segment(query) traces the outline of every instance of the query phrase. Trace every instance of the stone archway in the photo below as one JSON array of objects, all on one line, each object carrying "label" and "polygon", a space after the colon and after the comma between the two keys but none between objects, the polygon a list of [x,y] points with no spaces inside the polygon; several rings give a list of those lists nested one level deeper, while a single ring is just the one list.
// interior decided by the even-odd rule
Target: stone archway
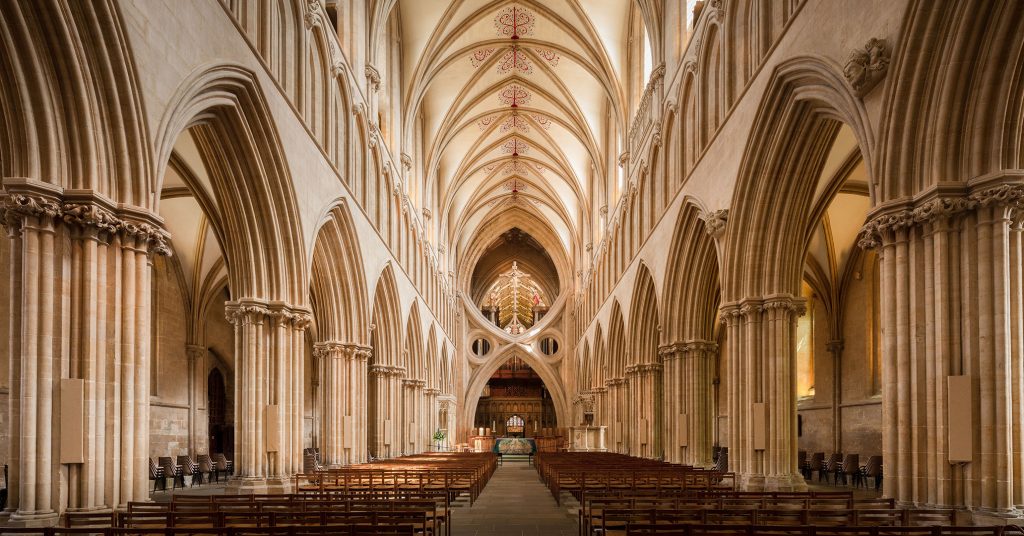
[{"label": "stone archway", "polygon": [[522,345],[510,345],[495,355],[472,373],[469,384],[466,390],[466,400],[462,406],[462,412],[459,418],[460,428],[463,434],[472,429],[481,397],[485,386],[497,370],[506,362],[513,357],[518,357],[532,368],[542,380],[550,395],[554,406],[556,427],[565,427],[571,424],[570,415],[568,405],[569,401],[565,393],[565,387],[562,383],[557,373],[550,364],[534,355]]}]

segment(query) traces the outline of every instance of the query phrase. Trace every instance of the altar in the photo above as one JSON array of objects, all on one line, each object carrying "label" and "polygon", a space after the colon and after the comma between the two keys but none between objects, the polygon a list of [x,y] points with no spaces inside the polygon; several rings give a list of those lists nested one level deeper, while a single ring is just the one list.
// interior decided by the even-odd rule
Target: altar
[{"label": "altar", "polygon": [[502,437],[495,440],[493,448],[493,452],[502,455],[527,455],[531,456],[537,452],[536,441],[532,438],[510,437]]}]

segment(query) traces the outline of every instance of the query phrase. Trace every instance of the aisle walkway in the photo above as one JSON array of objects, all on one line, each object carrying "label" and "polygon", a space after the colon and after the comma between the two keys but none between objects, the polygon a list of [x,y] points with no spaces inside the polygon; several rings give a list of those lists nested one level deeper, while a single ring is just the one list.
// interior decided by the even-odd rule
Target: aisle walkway
[{"label": "aisle walkway", "polygon": [[500,536],[577,535],[576,518],[570,515],[566,506],[558,507],[549,491],[540,480],[534,467],[525,462],[517,463],[509,462],[498,468],[473,506],[459,506],[453,509],[452,536],[480,536],[495,535]]}]

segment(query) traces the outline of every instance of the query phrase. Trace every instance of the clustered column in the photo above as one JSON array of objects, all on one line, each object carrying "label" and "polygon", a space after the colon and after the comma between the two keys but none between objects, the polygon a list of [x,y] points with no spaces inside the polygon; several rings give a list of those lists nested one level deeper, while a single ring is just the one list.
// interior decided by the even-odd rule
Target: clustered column
[{"label": "clustered column", "polygon": [[364,434],[366,409],[366,360],[370,349],[358,345],[336,342],[325,342],[314,344],[314,355],[318,363],[320,388],[320,434],[321,454],[325,464],[336,466],[365,460],[365,439],[361,440],[355,436]]},{"label": "clustered column", "polygon": [[730,470],[737,473],[742,487],[749,490],[777,490],[784,491],[805,489],[806,485],[797,471],[795,356],[795,331],[797,318],[805,313],[804,299],[785,294],[722,305],[721,318],[727,329],[730,369],[727,381],[731,383],[728,390]]},{"label": "clustered column", "polygon": [[226,317],[235,326],[235,353],[237,365],[235,435],[235,467],[239,480],[232,484],[237,487],[257,489],[282,487],[288,480],[302,469],[302,452],[305,332],[311,319],[308,312],[278,303],[269,303],[252,299],[241,299],[226,304]]},{"label": "clustered column", "polygon": [[[882,338],[883,452],[886,474],[885,494],[905,503],[975,508],[977,513],[1008,514],[1024,503],[1021,479],[1023,434],[1019,409],[1024,391],[1024,373],[1021,262],[1020,209],[1024,203],[1024,184],[988,184],[960,192],[928,193],[912,203],[886,208],[870,220],[861,233],[860,246],[879,250],[882,295],[892,298],[883,302],[881,324],[887,327]],[[950,422],[950,408],[963,409],[969,402],[967,422]],[[951,376],[970,385],[970,392],[949,393]],[[950,447],[964,439],[957,453]]]},{"label": "clustered column", "polygon": [[429,387],[423,389],[425,408],[424,426],[422,427],[425,437],[430,438],[430,444],[428,444],[426,450],[430,450],[434,448],[433,436],[436,431],[445,426],[438,421],[439,404],[438,397],[440,394],[440,389]]},{"label": "clustered column", "polygon": [[421,452],[423,440],[422,436],[423,422],[424,389],[426,384],[425,380],[410,378],[402,379],[404,410],[405,408],[405,418],[401,420],[402,432],[400,436],[404,438],[401,450],[402,455]]},{"label": "clustered column", "polygon": [[[9,462],[11,466],[11,483],[8,504],[12,523],[21,525],[50,524],[63,509],[100,510],[126,505],[128,501],[148,499],[149,379],[151,328],[151,256],[169,253],[165,234],[156,227],[157,219],[145,211],[115,205],[89,192],[65,193],[51,186],[30,181],[8,184],[0,216],[11,237],[10,350],[11,370]],[[75,415],[61,414],[62,405]]]},{"label": "clustered column", "polygon": [[663,391],[665,398],[664,423],[666,461],[704,467],[711,465],[711,454],[712,428],[714,416],[712,410],[712,381],[714,370],[714,362],[718,349],[718,345],[710,341],[694,340],[660,347],[659,352],[663,367]]},{"label": "clustered column", "polygon": [[372,410],[374,417],[372,425],[373,452],[368,453],[377,458],[390,458],[398,453],[399,449],[395,448],[402,435],[395,433],[394,427],[399,419],[402,401],[402,379],[405,374],[405,367],[381,364],[374,364],[369,366],[369,373],[372,378],[372,399],[374,403]]},{"label": "clustered column", "polygon": [[625,392],[628,386],[628,380],[624,378],[613,378],[605,381],[607,391],[604,397],[604,413],[607,417],[610,431],[610,442],[612,446],[610,450],[623,453],[628,451],[628,425],[623,423],[624,414],[627,407],[626,402],[628,398]]},{"label": "clustered column", "polygon": [[628,398],[629,416],[628,422],[633,431],[630,438],[629,452],[635,456],[651,458],[662,455],[661,434],[660,426],[662,409],[661,391],[662,387],[662,365],[658,363],[641,363],[626,367],[626,374],[629,379],[630,391]]}]

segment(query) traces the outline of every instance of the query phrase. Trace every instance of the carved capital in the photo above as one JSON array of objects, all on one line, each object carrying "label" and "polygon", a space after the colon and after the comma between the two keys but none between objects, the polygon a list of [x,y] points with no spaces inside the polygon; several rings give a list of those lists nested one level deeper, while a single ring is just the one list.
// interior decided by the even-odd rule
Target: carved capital
[{"label": "carved capital", "polygon": [[786,295],[779,295],[765,298],[762,307],[764,312],[776,310],[781,311],[798,316],[802,316],[806,314],[807,310],[807,300],[803,298]]},{"label": "carved capital", "polygon": [[186,347],[186,355],[190,362],[194,362],[206,356],[207,351],[206,347],[200,345],[188,344]]},{"label": "carved capital", "polygon": [[857,95],[862,97],[871,91],[886,74],[890,61],[890,52],[886,39],[870,38],[864,47],[852,51],[844,67],[844,76]]},{"label": "carved capital", "polygon": [[61,207],[55,199],[41,195],[32,194],[10,193],[3,199],[3,204],[0,208],[0,221],[7,229],[10,236],[19,236],[27,218],[34,218],[52,220],[61,214]]},{"label": "carved capital", "polygon": [[111,235],[117,232],[122,223],[113,213],[95,204],[87,203],[64,203],[62,207],[62,220],[67,224],[88,231],[87,235]]}]

